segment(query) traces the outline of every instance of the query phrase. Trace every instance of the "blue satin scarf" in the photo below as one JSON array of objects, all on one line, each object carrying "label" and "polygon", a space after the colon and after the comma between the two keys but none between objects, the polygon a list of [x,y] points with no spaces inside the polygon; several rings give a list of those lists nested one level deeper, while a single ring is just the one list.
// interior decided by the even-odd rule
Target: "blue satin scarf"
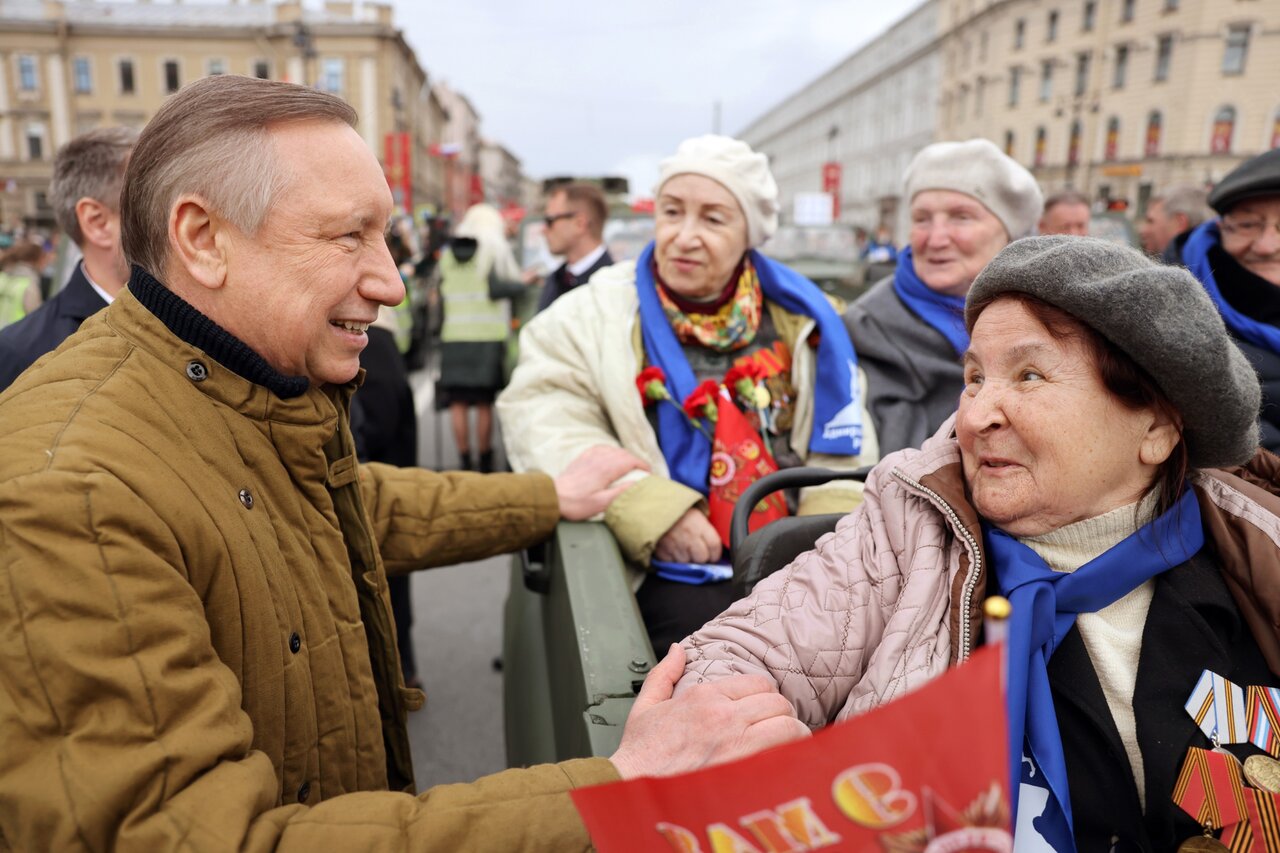
[{"label": "blue satin scarf", "polygon": [[893,280],[894,290],[909,309],[946,338],[958,356],[962,356],[969,346],[969,339],[964,320],[965,297],[940,294],[929,288],[917,275],[914,269],[912,250],[909,246],[899,254]]},{"label": "blue satin scarf", "polygon": [[1189,236],[1182,250],[1182,261],[1202,284],[1219,311],[1228,329],[1236,336],[1275,353],[1280,353],[1280,328],[1252,319],[1230,306],[1220,292],[1208,257],[1209,249],[1222,244],[1218,221],[1212,220],[1199,225]]},{"label": "blue satin scarf", "polygon": [[1124,597],[1147,580],[1189,560],[1205,543],[1199,508],[1193,491],[1189,489],[1169,510],[1093,560],[1071,573],[1054,572],[1032,549],[1003,532],[983,525],[986,548],[1001,592],[1013,605],[1009,626],[1007,695],[1013,810],[1016,820],[1023,763],[1030,760],[1047,785],[1050,796],[1044,813],[1036,820],[1036,829],[1057,850],[1074,849],[1071,809],[1065,760],[1046,664],[1075,621],[1078,614],[1096,612]]},{"label": "blue satin scarf", "polygon": [[[764,297],[791,312],[814,318],[819,333],[814,398],[814,426],[808,447],[813,452],[848,457],[860,453],[862,437],[861,404],[855,351],[842,321],[820,289],[805,277],[753,250],[748,254],[759,278]],[[647,245],[635,263],[643,346],[648,362],[663,369],[675,405],[658,405],[659,443],[673,479],[707,495],[711,444],[703,434],[693,428],[678,407],[699,383],[664,312],[656,290],[653,269],[654,242]]]}]

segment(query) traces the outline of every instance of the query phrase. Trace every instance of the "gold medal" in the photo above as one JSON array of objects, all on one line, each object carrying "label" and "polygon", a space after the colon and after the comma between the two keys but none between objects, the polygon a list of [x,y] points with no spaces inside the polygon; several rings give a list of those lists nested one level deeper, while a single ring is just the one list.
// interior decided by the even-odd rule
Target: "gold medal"
[{"label": "gold medal", "polygon": [[1177,849],[1178,853],[1222,853],[1231,849],[1209,834],[1190,838],[1181,843]]},{"label": "gold medal", "polygon": [[1268,755],[1252,755],[1244,761],[1244,775],[1251,785],[1274,794],[1280,794],[1280,762]]}]

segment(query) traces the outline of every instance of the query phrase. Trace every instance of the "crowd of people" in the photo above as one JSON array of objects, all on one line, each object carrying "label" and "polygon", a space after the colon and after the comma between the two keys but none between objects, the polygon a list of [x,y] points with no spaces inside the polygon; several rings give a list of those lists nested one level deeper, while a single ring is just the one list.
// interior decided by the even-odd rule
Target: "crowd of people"
[{"label": "crowd of people", "polygon": [[[1280,342],[1280,149],[1246,161],[1205,192],[1173,186],[1146,205],[1140,251],[1088,236],[1089,200],[1068,190],[1046,196],[1031,174],[987,140],[937,142],[919,151],[902,177],[910,227],[900,250],[881,231],[875,256],[894,270],[848,306],[760,251],[779,224],[778,190],[766,158],[741,141],[713,134],[683,141],[660,166],[653,242],[637,257],[614,263],[600,239],[607,208],[597,189],[573,183],[550,192],[543,217],[548,244],[565,262],[541,281],[516,264],[501,213],[482,204],[421,246],[392,227],[392,194],[345,101],[304,86],[223,75],[198,80],[169,99],[140,135],[95,130],[58,152],[51,195],[60,228],[84,255],[59,293],[0,332],[0,700],[0,849],[589,849],[568,791],[621,778],[680,773],[750,754],[885,704],[962,662],[983,642],[982,601],[997,594],[1011,600],[1007,683],[1012,811],[1019,830],[1055,850],[1166,850],[1206,830],[1169,797],[1188,748],[1226,748],[1243,760],[1267,748],[1207,733],[1183,708],[1207,669],[1234,684],[1277,686],[1280,677]],[[424,702],[411,654],[408,573],[525,548],[546,539],[559,520],[602,520],[617,539],[659,662],[639,690],[617,752],[415,791],[405,716]],[[870,470],[865,483],[818,486],[752,507],[753,527],[790,515],[839,514],[836,530],[740,599],[729,582],[689,584],[679,571],[729,560],[725,510],[754,478],[797,465]],[[464,471],[420,468],[402,321],[406,281],[428,273],[440,282],[441,393]],[[544,285],[512,364],[510,299]],[[494,410],[513,473],[495,473]]]}]

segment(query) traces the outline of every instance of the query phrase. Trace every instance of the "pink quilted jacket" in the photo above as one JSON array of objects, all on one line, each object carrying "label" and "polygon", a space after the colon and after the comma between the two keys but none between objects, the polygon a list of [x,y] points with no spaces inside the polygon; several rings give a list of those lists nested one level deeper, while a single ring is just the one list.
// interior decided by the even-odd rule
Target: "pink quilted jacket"
[{"label": "pink quilted jacket", "polygon": [[[907,449],[887,455],[868,477],[862,505],[790,565],[761,581],[752,592],[684,641],[688,662],[677,692],[703,681],[739,674],[765,675],[792,702],[799,718],[813,728],[861,714],[927,682],[973,651],[987,575],[979,520],[965,493],[958,449],[949,419],[920,449]],[[1262,449],[1246,468],[1194,472],[1193,477],[1207,532],[1234,598],[1271,666],[1280,661],[1280,541],[1280,460]]]},{"label": "pink quilted jacket", "polygon": [[738,673],[766,674],[793,704],[800,719],[814,728],[867,711],[929,681],[970,652],[977,621],[972,612],[974,598],[981,600],[982,549],[977,517],[964,495],[959,452],[948,423],[921,447],[889,454],[868,476],[862,505],[794,562],[760,582],[753,592],[683,642],[689,662],[677,689]]}]

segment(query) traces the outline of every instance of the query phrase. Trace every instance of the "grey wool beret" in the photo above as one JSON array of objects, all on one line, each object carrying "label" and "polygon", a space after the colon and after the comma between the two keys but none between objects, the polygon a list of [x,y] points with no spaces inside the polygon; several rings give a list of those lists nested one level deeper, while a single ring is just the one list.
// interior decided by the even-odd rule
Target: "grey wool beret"
[{"label": "grey wool beret", "polygon": [[1064,236],[1029,237],[1011,243],[994,258],[975,280],[967,296],[965,321],[971,332],[982,307],[1004,292],[1023,292],[1070,313],[1126,353],[1154,379],[1182,416],[1190,464],[1198,468],[1235,466],[1252,458],[1259,444],[1258,414],[1262,395],[1256,372],[1230,338],[1219,313],[1200,283],[1184,268],[1158,264],[1134,249],[1095,238]]}]

